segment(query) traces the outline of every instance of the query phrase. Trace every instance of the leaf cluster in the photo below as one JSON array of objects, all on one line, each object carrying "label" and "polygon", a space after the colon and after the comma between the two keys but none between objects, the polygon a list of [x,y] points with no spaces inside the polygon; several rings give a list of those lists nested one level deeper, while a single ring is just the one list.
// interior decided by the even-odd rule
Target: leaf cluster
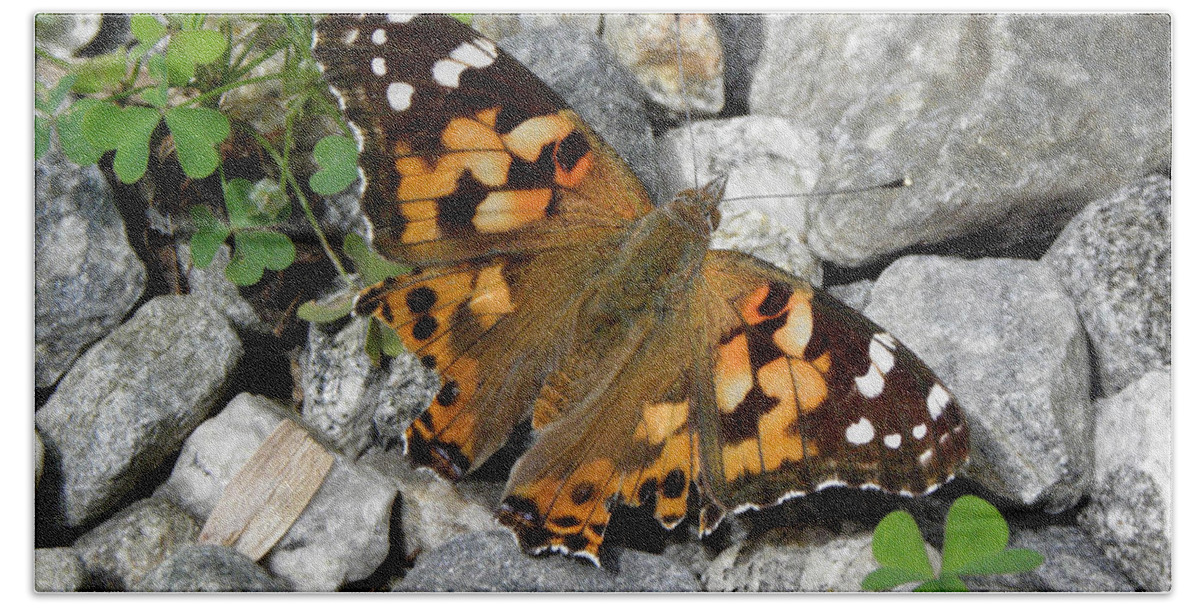
[{"label": "leaf cluster", "polygon": [[935,574],[926,553],[923,539],[913,517],[905,511],[895,511],[887,515],[876,527],[872,545],[874,557],[881,567],[870,573],[861,583],[864,590],[877,591],[891,589],[907,583],[921,582],[913,591],[969,591],[960,577],[1026,572],[1040,566],[1045,557],[1031,549],[1008,549],[1009,527],[995,506],[978,497],[969,495],[958,498],[951,506],[946,520],[941,572]]},{"label": "leaf cluster", "polygon": [[[194,264],[206,267],[219,246],[231,238],[234,254],[225,274],[237,285],[250,285],[261,279],[264,269],[283,270],[295,260],[295,245],[277,226],[289,216],[292,198],[297,201],[337,270],[346,276],[335,253],[329,248],[293,171],[294,124],[319,113],[343,120],[329,100],[310,52],[313,22],[311,15],[211,16],[189,14],[135,15],[130,18],[131,33],[137,44],[102,56],[77,61],[58,58],[38,48],[39,58],[59,65],[67,73],[51,87],[35,85],[35,158],[46,153],[56,135],[64,156],[79,165],[93,165],[111,151],[113,172],[122,183],[133,184],[145,176],[157,136],[170,145],[186,178],[204,179],[221,170],[221,146],[237,128],[263,147],[264,156],[276,163],[277,183],[221,179],[221,203],[189,210],[197,230],[191,239]],[[219,103],[223,94],[238,88],[278,80],[285,94],[286,126],[283,135],[261,133],[222,111]],[[335,135],[319,140],[311,154],[321,168],[307,182],[311,191],[324,196],[339,193],[357,178],[357,145],[347,136]],[[343,132],[351,131],[342,121]]]}]

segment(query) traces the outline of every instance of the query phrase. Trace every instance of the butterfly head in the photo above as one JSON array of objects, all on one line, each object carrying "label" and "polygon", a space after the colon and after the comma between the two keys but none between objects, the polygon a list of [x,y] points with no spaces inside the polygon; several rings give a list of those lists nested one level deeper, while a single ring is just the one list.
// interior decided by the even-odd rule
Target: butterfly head
[{"label": "butterfly head", "polygon": [[722,175],[710,181],[701,187],[687,189],[679,192],[667,206],[668,213],[678,221],[698,233],[702,234],[706,237],[716,230],[720,223],[721,218],[719,206],[724,197],[728,176]]}]

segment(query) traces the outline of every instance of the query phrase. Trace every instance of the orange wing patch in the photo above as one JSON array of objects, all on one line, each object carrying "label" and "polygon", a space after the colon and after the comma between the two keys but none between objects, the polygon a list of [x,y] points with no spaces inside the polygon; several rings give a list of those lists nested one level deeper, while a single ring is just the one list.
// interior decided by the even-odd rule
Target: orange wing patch
[{"label": "orange wing patch", "polygon": [[584,556],[599,564],[599,549],[611,515],[605,503],[616,492],[619,483],[613,461],[605,457],[584,463],[575,469],[563,480],[544,476],[530,483],[511,488],[501,505],[498,515],[501,521],[514,529],[523,548],[533,554],[551,551]]},{"label": "orange wing patch", "polygon": [[396,331],[407,349],[421,360],[425,366],[439,371],[444,382],[429,408],[414,421],[406,433],[409,451],[418,461],[453,479],[460,477],[468,470],[476,455],[473,439],[475,427],[481,422],[466,408],[480,384],[478,361],[464,354],[468,347],[495,325],[501,317],[514,311],[510,286],[503,272],[503,264],[500,260],[479,270],[468,265],[389,279],[362,292],[356,305],[357,314],[373,314]]},{"label": "orange wing patch", "polygon": [[[515,530],[523,548],[532,553],[552,551],[581,556],[599,562],[598,553],[610,515],[607,503],[613,497],[633,507],[653,502],[655,518],[667,529],[673,528],[686,518],[690,488],[699,470],[698,439],[688,426],[689,401],[665,401],[644,405],[632,435],[626,438],[623,448],[604,452],[606,456],[598,456],[598,450],[614,447],[593,444],[579,447],[585,455],[581,464],[562,473],[547,471],[535,474],[531,480],[512,484],[499,510],[500,519]],[[562,431],[561,427],[554,427],[549,432]]]}]

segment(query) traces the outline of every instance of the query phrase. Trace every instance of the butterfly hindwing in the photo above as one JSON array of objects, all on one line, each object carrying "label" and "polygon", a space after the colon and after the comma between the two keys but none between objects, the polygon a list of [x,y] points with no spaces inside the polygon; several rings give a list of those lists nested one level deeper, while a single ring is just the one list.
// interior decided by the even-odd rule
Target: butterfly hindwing
[{"label": "butterfly hindwing", "polygon": [[[537,441],[515,465],[501,509],[502,521],[513,527],[526,550],[536,553],[551,550],[597,560],[612,501],[634,506],[652,503],[655,518],[665,527],[673,528],[687,516],[688,496],[699,467],[696,436],[690,424],[692,380],[686,363],[689,351],[686,333],[634,330],[627,341],[603,359],[591,361],[592,368],[571,365],[573,358],[567,355],[558,373],[570,380],[549,384],[563,404],[558,416],[543,424]],[[574,346],[587,349],[585,340]]]},{"label": "butterfly hindwing", "polygon": [[873,488],[910,496],[926,494],[951,478],[967,457],[968,438],[965,420],[948,390],[912,352],[873,322],[823,292],[755,258],[737,252],[713,250],[705,259],[703,292],[710,330],[698,350],[698,369],[708,370],[711,383],[698,385],[696,422],[699,432],[706,487],[717,504],[730,509],[757,508],[832,486]]}]

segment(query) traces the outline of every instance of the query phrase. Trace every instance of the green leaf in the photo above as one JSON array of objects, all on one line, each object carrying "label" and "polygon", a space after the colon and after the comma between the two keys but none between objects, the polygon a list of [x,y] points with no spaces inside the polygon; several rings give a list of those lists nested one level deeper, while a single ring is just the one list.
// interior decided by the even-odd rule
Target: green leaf
[{"label": "green leaf", "polygon": [[934,574],[924,547],[924,541],[913,517],[905,511],[893,511],[883,518],[877,526],[872,541],[872,550],[875,558],[881,565],[919,574],[921,578],[933,578]]},{"label": "green leaf", "polygon": [[889,590],[906,583],[917,581],[931,580],[931,577],[924,574],[890,566],[883,566],[869,573],[862,582],[862,589],[868,591],[880,591]]},{"label": "green leaf", "polygon": [[916,592],[969,592],[970,590],[957,576],[943,574],[940,578],[929,581],[920,585],[913,590]]},{"label": "green leaf", "polygon": [[450,13],[450,16],[464,24],[470,26],[473,13]]},{"label": "green leaf", "polygon": [[402,275],[409,271],[410,267],[387,260],[370,250],[362,237],[355,233],[349,233],[343,241],[343,253],[350,258],[363,283],[370,286],[391,277]]},{"label": "green leaf", "polygon": [[88,112],[95,107],[107,104],[97,99],[85,98],[75,101],[57,120],[56,129],[60,145],[65,155],[73,162],[81,166],[88,166],[96,163],[105,151],[89,142],[84,134],[83,121]]},{"label": "green leaf", "polygon": [[330,195],[341,192],[358,178],[358,149],[356,143],[348,137],[340,136],[327,136],[318,141],[313,151],[313,157],[322,168],[310,177],[309,185],[317,194]]},{"label": "green leaf", "polygon": [[968,495],[959,498],[951,506],[946,520],[942,572],[954,574],[966,565],[1005,550],[1009,536],[1008,526],[997,509],[985,500],[975,496]]},{"label": "green leaf", "polygon": [[372,362],[373,366],[378,367],[382,360],[381,331],[382,324],[375,322],[373,316],[368,323],[364,344],[364,350]]},{"label": "green leaf", "polygon": [[1044,561],[1044,557],[1038,552],[1027,549],[1006,549],[1006,550],[984,557],[959,568],[955,573],[960,576],[979,575],[1009,574],[1030,571],[1041,565]]},{"label": "green leaf", "polygon": [[172,35],[167,48],[166,58],[171,85],[180,86],[187,84],[195,75],[196,66],[210,63],[221,57],[226,48],[226,39],[220,32],[213,30],[200,30],[183,30]]},{"label": "green leaf", "polygon": [[230,133],[230,125],[228,119],[219,112],[206,108],[194,108],[176,107],[167,111],[165,117],[168,126],[173,136],[179,161],[186,175],[192,178],[202,178],[212,174],[218,166],[220,159],[215,146],[226,139]]},{"label": "green leaf", "polygon": [[380,348],[381,352],[390,357],[395,357],[404,352],[404,347],[400,338],[395,329],[383,323],[377,318],[371,317],[372,322],[379,326]]},{"label": "green leaf", "polygon": [[167,34],[167,28],[153,16],[148,14],[135,14],[130,19],[130,26],[132,35],[141,43],[148,46],[151,46]]},{"label": "green leaf", "polygon": [[147,69],[151,78],[156,84],[140,93],[142,99],[151,105],[161,109],[166,107],[168,100],[168,73],[165,56],[159,54],[154,54],[147,59]]},{"label": "green leaf", "polygon": [[35,159],[40,159],[50,147],[51,141],[51,121],[45,118],[38,116],[34,116],[35,143]]},{"label": "green leaf", "polygon": [[232,259],[226,270],[227,277],[236,284],[244,286],[256,283],[261,279],[264,269],[281,270],[288,267],[295,259],[295,247],[288,237],[278,232],[267,230],[254,230],[234,233],[235,252]]},{"label": "green leaf", "polygon": [[297,309],[297,317],[303,320],[316,323],[329,323],[346,317],[352,312],[356,291],[347,291],[327,300],[318,301],[314,300],[306,302]]},{"label": "green leaf", "polygon": [[134,183],[143,176],[147,167],[149,154],[149,140],[161,117],[155,109],[133,106],[120,108],[110,103],[102,103],[89,110],[83,118],[82,129],[84,136],[91,145],[104,151],[114,149],[116,153],[113,163],[114,171],[123,183]]},{"label": "green leaf", "polygon": [[82,94],[92,94],[101,92],[118,84],[126,74],[127,66],[127,59],[123,50],[87,59],[75,67],[73,73],[76,78],[73,84],[73,90]]},{"label": "green leaf", "polygon": [[215,217],[209,208],[201,205],[197,205],[190,208],[190,214],[196,227],[196,233],[190,238],[190,246],[192,261],[195,266],[202,268],[208,267],[219,248],[227,238],[230,232],[229,227]]}]

